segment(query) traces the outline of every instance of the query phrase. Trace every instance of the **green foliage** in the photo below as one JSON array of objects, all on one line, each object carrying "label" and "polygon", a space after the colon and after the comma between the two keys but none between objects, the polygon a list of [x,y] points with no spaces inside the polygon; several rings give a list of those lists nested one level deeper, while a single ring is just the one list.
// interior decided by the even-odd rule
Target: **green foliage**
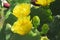
[{"label": "green foliage", "polygon": [[[18,20],[12,13],[13,13],[13,8],[14,10],[15,5],[23,3],[30,3],[32,6],[31,1],[32,0],[7,0],[10,4],[10,8],[8,8],[2,7],[1,2],[2,4],[1,0],[0,1],[0,10],[1,8],[0,12],[0,17],[2,17],[3,16],[5,18],[2,19],[0,18],[0,23],[1,21],[0,26],[0,40],[40,40],[40,38],[41,38],[43,34],[47,36],[52,40],[56,40],[54,39],[59,40],[60,38],[60,15],[55,16],[51,15],[53,14],[50,8],[48,7],[50,6],[41,7],[43,6],[37,6],[40,8],[36,8],[36,7],[34,4],[31,8],[30,16],[28,17],[31,17],[31,21],[33,25],[33,26],[30,32],[27,34],[23,36],[19,35],[20,34],[16,34],[12,32],[11,33],[11,28],[14,23]],[[41,30],[40,32],[38,29],[38,28]],[[4,13],[2,16],[1,16],[2,13]],[[1,11],[2,9],[3,11]],[[3,10],[3,9],[4,9],[5,10]],[[2,26],[2,24],[3,24],[3,25]],[[17,25],[17,27],[18,27],[18,26]],[[57,37],[56,38],[56,36],[57,36]],[[54,37],[54,38],[53,39],[53,37]]]},{"label": "green foliage", "polygon": [[[48,23],[52,21],[52,20],[54,20],[49,17],[53,15],[52,14],[50,9],[48,8],[46,8],[40,7],[36,9],[33,7],[32,6],[31,13],[32,18],[34,15],[40,16],[39,17],[41,21],[41,23]],[[52,18],[53,18],[54,17],[52,17]]]},{"label": "green foliage", "polygon": [[[49,24],[50,25],[50,29],[48,33],[49,38],[52,40],[60,40],[59,36],[60,38],[60,15],[56,15],[55,17],[54,15],[54,21]],[[56,37],[57,35],[57,39]],[[52,38],[53,37],[55,38]]]}]

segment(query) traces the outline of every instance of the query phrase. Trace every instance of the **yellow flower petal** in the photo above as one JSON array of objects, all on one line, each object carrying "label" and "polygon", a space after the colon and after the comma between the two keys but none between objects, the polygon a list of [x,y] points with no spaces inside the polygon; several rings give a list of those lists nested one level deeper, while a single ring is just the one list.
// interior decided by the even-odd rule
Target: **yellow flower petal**
[{"label": "yellow flower petal", "polygon": [[30,6],[31,8],[30,4],[24,3],[16,5],[14,9],[13,10],[13,16],[14,14],[17,18],[29,15],[30,13]]},{"label": "yellow flower petal", "polygon": [[47,36],[42,36],[40,40],[49,40]]},{"label": "yellow flower petal", "polygon": [[50,3],[54,1],[55,0],[38,0],[34,3],[44,6],[51,4]]},{"label": "yellow flower petal", "polygon": [[18,34],[23,35],[27,34],[32,28],[32,24],[29,18],[28,20],[28,17],[23,17],[22,19],[18,19],[13,25],[11,29],[12,31],[13,32]]}]

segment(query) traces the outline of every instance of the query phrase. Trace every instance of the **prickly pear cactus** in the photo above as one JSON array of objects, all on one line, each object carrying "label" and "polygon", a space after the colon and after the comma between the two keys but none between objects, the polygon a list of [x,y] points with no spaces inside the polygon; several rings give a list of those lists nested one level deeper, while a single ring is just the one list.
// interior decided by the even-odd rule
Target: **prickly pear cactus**
[{"label": "prickly pear cactus", "polygon": [[[57,27],[57,30],[59,28],[59,24],[58,24],[60,21],[59,22],[60,15],[55,16],[51,14],[53,13],[52,12],[50,8],[51,3],[52,3],[56,0],[0,0],[0,40],[56,40],[52,38],[55,36],[56,33],[56,36],[57,35],[58,35],[57,33],[60,33],[60,32],[55,31]],[[52,35],[54,31],[55,34],[54,33],[54,36],[49,37],[51,36],[49,35]],[[57,38],[58,40],[59,36],[58,37],[58,39],[57,37],[58,36],[55,37]]]}]

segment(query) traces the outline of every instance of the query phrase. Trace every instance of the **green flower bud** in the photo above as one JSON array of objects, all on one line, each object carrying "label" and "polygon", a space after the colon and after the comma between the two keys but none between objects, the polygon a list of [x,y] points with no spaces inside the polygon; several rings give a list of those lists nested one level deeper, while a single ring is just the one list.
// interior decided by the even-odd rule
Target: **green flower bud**
[{"label": "green flower bud", "polygon": [[53,16],[49,16],[48,19],[49,17],[49,21],[53,21]]},{"label": "green flower bud", "polygon": [[40,18],[38,16],[34,16],[32,20],[33,25],[36,29],[40,24]]},{"label": "green flower bud", "polygon": [[47,24],[43,24],[41,33],[44,34],[46,34],[47,33],[49,29],[49,25]]},{"label": "green flower bud", "polygon": [[45,10],[47,11],[47,14],[45,14],[49,16],[52,15],[52,13],[50,9]]}]

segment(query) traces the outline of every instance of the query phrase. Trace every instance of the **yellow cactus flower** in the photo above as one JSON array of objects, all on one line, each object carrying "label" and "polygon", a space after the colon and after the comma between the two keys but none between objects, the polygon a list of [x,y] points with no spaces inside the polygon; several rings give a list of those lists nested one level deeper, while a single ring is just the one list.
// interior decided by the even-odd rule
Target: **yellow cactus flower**
[{"label": "yellow cactus flower", "polygon": [[24,3],[16,5],[14,9],[13,10],[13,16],[14,14],[17,18],[26,16],[30,14],[30,6],[31,8],[30,4]]},{"label": "yellow cactus flower", "polygon": [[34,3],[44,6],[51,4],[50,3],[54,1],[55,0],[38,0]]},{"label": "yellow cactus flower", "polygon": [[40,40],[49,40],[47,36],[42,36]]},{"label": "yellow cactus flower", "polygon": [[32,28],[32,24],[29,18],[30,17],[23,17],[25,18],[21,18],[16,21],[13,25],[11,29],[12,31],[13,32],[21,35],[25,35],[25,34],[29,33],[29,32]]}]

